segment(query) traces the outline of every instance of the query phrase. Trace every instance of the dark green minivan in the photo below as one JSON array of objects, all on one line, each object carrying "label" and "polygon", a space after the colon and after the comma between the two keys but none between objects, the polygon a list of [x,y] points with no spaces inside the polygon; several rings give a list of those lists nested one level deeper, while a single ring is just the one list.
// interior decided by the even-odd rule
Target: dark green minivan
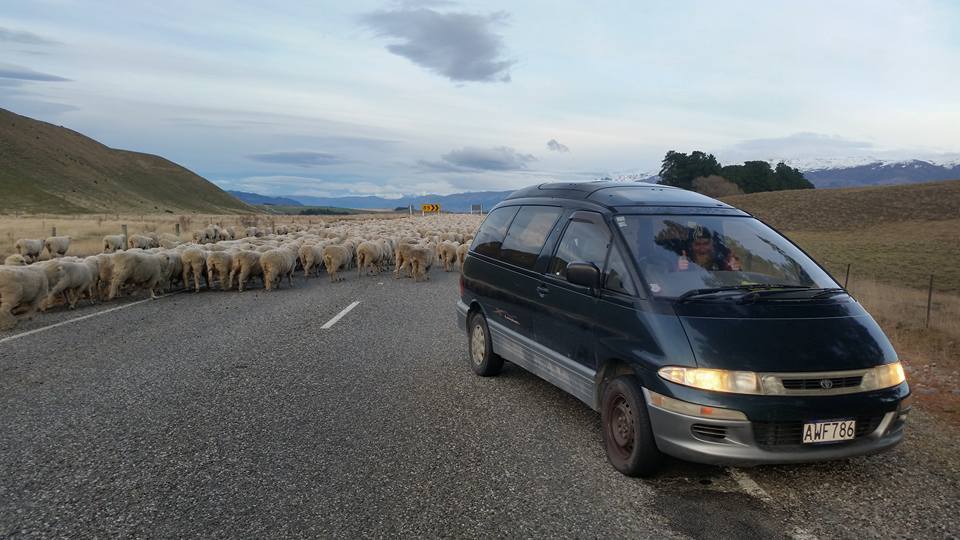
[{"label": "dark green minivan", "polygon": [[657,470],[664,454],[695,462],[741,465],[811,462],[875,453],[901,442],[910,391],[896,353],[875,321],[829,274],[793,243],[751,215],[717,200],[676,188],[640,183],[547,183],[517,191],[489,212],[469,249],[462,270],[458,320],[467,335],[470,365],[479,376],[496,375],[508,360],[566,391],[601,413],[604,445],[611,464],[626,475],[647,475]]}]

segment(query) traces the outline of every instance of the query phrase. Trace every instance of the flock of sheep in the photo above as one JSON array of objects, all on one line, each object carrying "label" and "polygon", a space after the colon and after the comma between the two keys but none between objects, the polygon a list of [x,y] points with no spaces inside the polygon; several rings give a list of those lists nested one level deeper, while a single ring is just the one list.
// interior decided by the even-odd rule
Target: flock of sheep
[{"label": "flock of sheep", "polygon": [[358,276],[378,273],[392,268],[396,278],[406,275],[417,281],[425,280],[434,264],[441,264],[446,272],[461,266],[469,244],[482,218],[474,215],[439,215],[396,219],[346,220],[306,227],[299,225],[278,225],[274,230],[249,227],[242,230],[212,224],[193,234],[193,242],[186,242],[174,235],[146,232],[129,236],[111,235],[103,238],[103,253],[82,257],[66,256],[71,242],[70,236],[54,236],[45,240],[21,239],[14,244],[18,254],[8,256],[0,268],[0,330],[14,328],[20,318],[32,318],[36,313],[62,301],[72,309],[84,298],[92,302],[114,299],[119,295],[147,290],[152,298],[179,285],[199,293],[202,279],[210,290],[218,280],[220,289],[242,291],[254,279],[258,279],[266,290],[279,288],[284,277],[292,287],[294,271],[302,270],[305,279],[325,269],[332,282],[340,281],[344,270],[356,268]]}]

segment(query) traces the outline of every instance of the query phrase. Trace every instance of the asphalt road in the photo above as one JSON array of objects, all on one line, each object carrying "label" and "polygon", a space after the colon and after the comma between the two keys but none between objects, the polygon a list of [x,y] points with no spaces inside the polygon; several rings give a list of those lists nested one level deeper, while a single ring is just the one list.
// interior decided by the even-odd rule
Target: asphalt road
[{"label": "asphalt road", "polygon": [[[947,537],[960,535],[960,465],[957,433],[917,410],[906,442],[888,454],[825,464],[731,470],[672,461],[659,477],[647,480],[623,478],[605,462],[598,415],[576,400],[512,364],[498,378],[476,378],[466,364],[465,337],[455,328],[456,275],[435,271],[427,284],[383,276],[330,284],[324,277],[276,291],[182,293],[143,303],[138,298],[46,314],[0,335],[0,537],[352,537],[361,536],[532,537],[779,538]],[[328,330],[320,327],[353,302],[360,302]]]}]

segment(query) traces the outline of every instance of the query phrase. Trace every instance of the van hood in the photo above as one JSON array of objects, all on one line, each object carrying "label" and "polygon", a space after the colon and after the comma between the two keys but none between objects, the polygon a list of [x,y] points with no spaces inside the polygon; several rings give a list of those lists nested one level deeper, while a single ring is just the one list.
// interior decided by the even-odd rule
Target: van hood
[{"label": "van hood", "polygon": [[896,361],[897,356],[889,341],[875,321],[856,301],[848,298],[829,302],[762,302],[744,305],[727,302],[695,302],[675,305],[675,309],[685,331],[699,367],[770,372],[829,371],[865,368]]}]

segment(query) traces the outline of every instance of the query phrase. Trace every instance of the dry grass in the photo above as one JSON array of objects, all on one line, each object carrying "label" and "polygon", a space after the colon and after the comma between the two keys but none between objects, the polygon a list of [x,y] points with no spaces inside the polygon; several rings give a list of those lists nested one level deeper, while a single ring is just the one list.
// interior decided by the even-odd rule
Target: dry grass
[{"label": "dry grass", "polygon": [[40,215],[22,216],[0,215],[0,261],[8,255],[15,253],[14,244],[18,238],[45,238],[51,235],[52,228],[56,226],[57,234],[71,236],[73,240],[68,254],[81,256],[102,252],[102,238],[107,234],[121,234],[123,224],[127,224],[129,235],[145,231],[174,234],[177,223],[181,225],[181,237],[190,240],[192,231],[198,230],[211,223],[216,223],[222,226],[234,226],[241,227],[256,226],[260,227],[294,223],[307,225],[374,218],[387,219],[404,217],[405,214],[378,213],[335,216],[239,215],[175,215],[169,214],[135,215],[112,214],[108,215]]},{"label": "dry grass", "polygon": [[926,306],[927,296],[926,291],[893,286],[868,280],[851,281],[850,290],[879,323],[891,341],[908,370],[908,378],[915,396],[923,408],[937,414],[955,426],[960,428],[960,344],[960,296],[940,292],[934,296],[929,328],[925,328]]}]

